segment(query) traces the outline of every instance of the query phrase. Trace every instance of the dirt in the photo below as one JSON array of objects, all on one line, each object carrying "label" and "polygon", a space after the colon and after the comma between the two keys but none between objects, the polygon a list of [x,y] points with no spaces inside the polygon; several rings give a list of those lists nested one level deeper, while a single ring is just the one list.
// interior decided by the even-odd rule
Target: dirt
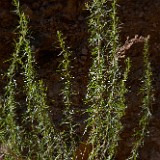
[{"label": "dirt", "polygon": [[[58,127],[61,117],[61,110],[63,109],[63,105],[61,102],[60,90],[62,86],[60,79],[60,74],[56,71],[61,60],[60,52],[57,41],[56,32],[58,30],[62,31],[66,37],[66,45],[69,46],[73,53],[72,64],[73,66],[72,73],[75,78],[74,81],[74,89],[78,91],[76,96],[73,97],[74,105],[80,115],[76,118],[78,122],[83,124],[83,118],[80,113],[85,107],[82,100],[84,98],[88,81],[87,75],[90,64],[90,52],[87,44],[88,30],[86,18],[90,13],[84,9],[85,0],[49,0],[51,1],[43,0],[26,1],[21,0],[21,4],[24,12],[28,15],[30,20],[31,40],[32,47],[37,61],[36,69],[38,78],[43,79],[47,88],[48,103],[53,110],[53,120]],[[145,142],[143,147],[139,151],[140,160],[160,160],[160,127],[159,123],[160,109],[159,107],[160,103],[159,98],[160,100],[160,64],[159,66],[160,58],[160,21],[159,17],[160,13],[160,0],[142,0],[118,0],[118,16],[120,20],[120,38],[122,47],[128,36],[129,39],[133,38],[137,35],[145,37],[150,35],[150,60],[152,65],[153,77],[153,85],[155,92],[155,99],[152,108],[152,117],[149,126],[149,133],[145,138]],[[125,160],[129,155],[131,150],[133,139],[132,135],[135,128],[137,128],[140,111],[140,101],[139,90],[141,83],[141,78],[143,74],[143,58],[142,53],[143,47],[143,43],[136,43],[126,50],[125,57],[130,57],[132,62],[132,66],[127,85],[130,91],[127,95],[127,106],[126,115],[122,120],[124,127],[119,144],[116,160]],[[6,84],[4,73],[6,72],[9,65],[8,58],[9,60],[14,48],[14,40],[17,35],[13,33],[18,23],[18,17],[12,12],[15,9],[12,4],[11,0],[0,0],[0,75],[0,85],[2,89]],[[1,95],[5,94],[3,88],[0,92]],[[81,132],[83,127],[78,130]]]}]

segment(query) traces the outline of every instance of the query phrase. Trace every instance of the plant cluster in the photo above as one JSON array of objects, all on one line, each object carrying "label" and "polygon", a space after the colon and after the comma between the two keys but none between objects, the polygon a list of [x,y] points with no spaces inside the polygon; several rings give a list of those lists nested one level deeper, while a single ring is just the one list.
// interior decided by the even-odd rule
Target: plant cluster
[{"label": "plant cluster", "polygon": [[144,75],[142,81],[143,83],[141,88],[141,92],[143,96],[141,108],[142,112],[142,115],[140,119],[139,124],[140,129],[139,130],[135,132],[134,136],[136,139],[136,140],[133,145],[132,151],[131,152],[131,156],[127,159],[136,160],[139,156],[138,150],[144,143],[144,139],[147,134],[147,128],[149,124],[151,116],[152,116],[151,112],[151,108],[154,97],[153,95],[152,78],[152,74],[151,65],[149,61],[149,37],[148,37],[145,39],[143,52],[144,66]]},{"label": "plant cluster", "polygon": [[74,117],[75,113],[74,114],[74,109],[72,106],[72,95],[73,97],[72,89],[72,85],[71,83],[73,78],[70,71],[71,61],[71,51],[66,46],[64,39],[63,33],[59,31],[57,31],[57,35],[61,50],[61,55],[63,55],[63,59],[59,66],[59,70],[61,75],[61,79],[64,87],[63,88],[61,92],[63,100],[64,106],[63,115],[64,117],[61,125],[66,127],[65,128],[67,129],[61,132],[61,136],[64,142],[64,146],[65,146],[62,151],[61,155],[63,158],[61,159],[72,159],[74,151],[75,151],[76,145],[75,139],[76,135],[75,130],[76,125],[74,121]]},{"label": "plant cluster", "polygon": [[[7,75],[9,81],[6,87],[5,103],[1,111],[3,117],[3,121],[1,121],[1,126],[3,131],[3,137],[1,143],[5,143],[8,149],[8,151],[5,157],[7,159],[53,159],[54,142],[59,138],[54,134],[56,134],[52,123],[51,122],[49,114],[49,108],[46,104],[46,98],[45,89],[42,81],[36,80],[36,76],[34,68],[35,61],[34,58],[34,54],[31,49],[29,37],[28,20],[23,12],[21,11],[19,1],[17,0],[13,0],[13,3],[17,10],[15,11],[19,18],[19,26],[17,27],[17,31],[18,39],[15,43],[15,51],[11,60],[11,64],[8,70]],[[25,104],[24,104],[17,100],[19,95],[18,85],[17,78],[17,73],[20,71],[23,78],[24,87],[22,92],[20,94],[24,94],[25,98]],[[21,112],[16,113],[21,109]]]},{"label": "plant cluster", "polygon": [[[15,11],[19,18],[19,25],[17,28],[18,39],[15,43],[15,50],[12,57],[10,66],[7,73],[8,83],[5,96],[4,105],[0,105],[0,149],[5,147],[5,159],[33,159],[62,160],[79,159],[76,155],[76,146],[80,143],[76,141],[76,123],[74,119],[75,113],[72,102],[73,91],[72,90],[72,82],[73,78],[70,71],[71,61],[71,53],[65,43],[63,34],[58,31],[57,35],[61,50],[61,54],[63,58],[59,68],[63,85],[61,94],[64,105],[62,125],[65,129],[60,131],[56,130],[51,120],[49,107],[46,103],[46,99],[45,88],[41,80],[37,80],[36,71],[34,67],[35,63],[34,52],[32,51],[29,36],[28,20],[20,7],[19,0],[12,0],[16,10]],[[121,119],[125,115],[126,105],[126,100],[125,96],[128,91],[126,85],[131,65],[130,59],[126,59],[126,66],[123,74],[121,73],[117,52],[120,45],[119,36],[118,19],[116,11],[117,9],[117,0],[94,0],[86,4],[87,8],[90,12],[88,23],[90,35],[89,42],[91,50],[92,64],[89,73],[89,82],[87,87],[87,91],[85,99],[85,103],[88,107],[85,112],[88,114],[86,130],[89,134],[87,144],[83,145],[87,155],[80,150],[81,160],[84,156],[91,160],[114,160],[116,155],[117,148],[123,126]],[[138,149],[143,145],[151,115],[150,107],[153,99],[152,76],[151,66],[149,61],[148,38],[146,38],[144,45],[144,71],[143,84],[141,90],[143,97],[141,108],[142,108],[142,116],[139,122],[140,129],[135,134],[136,141],[134,142],[130,157],[127,159],[136,160],[138,157]],[[19,84],[17,74],[21,75],[21,79],[23,79],[23,88],[19,88]],[[23,103],[17,98],[20,94],[24,94],[25,100]],[[91,146],[88,152],[87,146]]]},{"label": "plant cluster", "polygon": [[[118,62],[117,51],[119,47],[118,22],[116,14],[116,0],[110,1],[97,0],[87,7],[91,10],[91,16],[89,22],[91,33],[90,43],[93,47],[92,52],[93,64],[90,70],[90,81],[88,87],[88,92],[86,96],[86,101],[89,106],[87,111],[89,114],[88,125],[91,129],[91,131],[89,139],[89,143],[91,143],[93,148],[90,155],[90,159],[113,159],[116,153],[116,148],[118,145],[119,135],[122,128],[121,119],[125,112],[126,107],[125,102],[125,94],[127,90],[124,83],[127,79],[130,67],[130,62],[131,61],[127,60],[126,70],[122,79],[120,79],[120,72]],[[107,62],[104,60],[107,59]]]}]

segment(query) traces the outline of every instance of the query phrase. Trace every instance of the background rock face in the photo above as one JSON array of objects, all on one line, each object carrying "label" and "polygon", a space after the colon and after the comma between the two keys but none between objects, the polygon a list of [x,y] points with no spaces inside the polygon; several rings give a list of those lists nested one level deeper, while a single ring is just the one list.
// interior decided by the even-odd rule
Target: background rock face
[{"label": "background rock face", "polygon": [[[31,43],[36,56],[38,77],[43,79],[48,89],[47,93],[48,95],[48,103],[53,109],[53,120],[58,122],[61,117],[61,109],[63,109],[63,104],[61,104],[61,98],[59,94],[61,89],[60,76],[56,71],[61,60],[61,56],[58,56],[61,50],[57,48],[56,30],[61,30],[66,37],[67,46],[70,46],[73,53],[72,63],[73,67],[72,73],[75,78],[74,83],[74,87],[79,93],[73,98],[74,104],[78,111],[84,108],[82,101],[84,97],[87,83],[87,74],[90,63],[90,58],[89,50],[87,46],[87,39],[88,35],[87,30],[86,18],[89,14],[84,8],[84,4],[85,0],[49,0],[51,1],[43,0],[30,0],[26,1],[22,0],[21,5],[24,11],[30,18],[30,29],[32,34]],[[153,116],[151,120],[149,128],[150,134],[145,139],[145,144],[140,150],[140,159],[145,160],[160,160],[160,125],[159,121],[160,113],[160,64],[160,0],[119,0],[118,14],[121,24],[121,30],[120,35],[122,46],[124,43],[128,35],[131,39],[136,35],[143,36],[151,35],[150,44],[150,59],[152,64],[153,76],[153,84],[155,91],[155,101],[152,107],[152,112]],[[126,51],[126,56],[131,57],[132,63],[132,68],[129,77],[128,86],[131,90],[127,96],[127,103],[128,107],[126,116],[123,118],[124,130],[121,135],[122,140],[120,142],[117,155],[117,160],[123,160],[127,158],[130,152],[133,132],[135,127],[137,127],[140,110],[140,105],[139,88],[141,83],[140,79],[143,74],[143,61],[142,53],[143,43],[133,45],[130,49]],[[3,75],[7,70],[10,62],[4,62],[9,59],[13,51],[14,47],[13,41],[16,37],[14,30],[18,24],[18,17],[12,12],[14,9],[10,0],[1,0],[0,3],[0,75],[1,73],[0,84],[1,88],[5,86],[5,79]],[[81,122],[84,118],[80,116],[76,119]],[[3,94],[5,90],[1,90],[0,93]]]}]

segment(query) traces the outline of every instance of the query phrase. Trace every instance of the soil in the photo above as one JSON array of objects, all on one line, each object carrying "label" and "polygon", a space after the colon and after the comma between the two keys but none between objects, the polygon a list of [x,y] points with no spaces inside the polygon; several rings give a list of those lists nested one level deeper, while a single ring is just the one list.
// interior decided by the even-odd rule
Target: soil
[{"label": "soil", "polygon": [[[30,20],[31,40],[32,47],[35,54],[37,64],[36,65],[37,74],[38,78],[43,80],[47,88],[48,103],[53,111],[53,119],[58,128],[61,117],[61,111],[63,108],[61,101],[60,91],[62,87],[60,80],[60,74],[57,72],[59,63],[63,57],[59,56],[60,52],[57,41],[56,32],[58,30],[62,31],[66,38],[66,45],[69,46],[73,53],[72,62],[72,73],[75,78],[74,81],[74,88],[77,92],[77,95],[73,97],[74,106],[79,114],[76,118],[78,122],[83,124],[79,131],[82,132],[84,124],[84,117],[82,117],[80,113],[85,107],[83,103],[83,99],[85,96],[86,88],[88,81],[87,75],[91,60],[87,39],[88,36],[87,17],[89,13],[84,6],[85,0],[48,0],[29,0],[27,1],[21,0],[21,5],[23,10]],[[150,35],[150,58],[153,74],[153,85],[155,94],[155,98],[152,107],[152,117],[149,126],[149,133],[145,138],[144,146],[139,151],[139,160],[160,160],[160,125],[159,121],[160,113],[160,89],[160,53],[160,21],[159,17],[160,13],[160,0],[142,0],[118,0],[118,16],[120,20],[120,38],[122,46],[129,36],[129,39],[134,38],[136,35],[145,37]],[[129,156],[134,139],[132,138],[133,131],[137,128],[141,110],[140,111],[141,98],[139,95],[139,91],[141,83],[141,78],[143,74],[143,57],[142,53],[143,47],[143,43],[136,43],[126,50],[125,57],[130,57],[132,62],[132,66],[127,85],[130,91],[127,95],[127,107],[126,114],[122,121],[124,125],[124,129],[121,135],[116,160],[124,160]],[[14,50],[14,39],[16,39],[15,29],[18,24],[18,17],[12,12],[15,8],[12,4],[11,0],[1,0],[0,4],[0,83],[1,89],[7,84],[4,75],[8,68],[9,64],[8,60],[9,60]],[[4,96],[4,89],[0,90],[0,94]],[[123,57],[121,62],[123,66]]]}]

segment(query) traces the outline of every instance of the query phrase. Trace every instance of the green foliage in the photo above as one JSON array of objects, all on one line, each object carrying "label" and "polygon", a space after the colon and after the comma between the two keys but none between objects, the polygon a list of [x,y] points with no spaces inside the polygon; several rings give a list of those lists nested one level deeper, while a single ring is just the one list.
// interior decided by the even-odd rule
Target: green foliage
[{"label": "green foliage", "polygon": [[[89,140],[89,142],[87,142],[92,144],[92,151],[90,155],[89,159],[94,159],[98,158],[97,156],[101,154],[102,158],[103,157],[105,156],[102,149],[102,146],[105,146],[105,125],[105,121],[102,120],[106,112],[105,110],[106,102],[105,104],[104,94],[106,87],[105,78],[105,74],[104,76],[106,66],[105,65],[105,46],[102,45],[103,41],[107,41],[108,33],[104,33],[104,28],[106,28],[108,24],[107,18],[108,16],[108,12],[107,14],[108,9],[105,8],[105,2],[103,1],[97,1],[93,2],[87,6],[90,11],[91,14],[89,20],[90,33],[91,35],[89,40],[90,44],[93,48],[91,54],[92,52],[92,58],[93,60],[92,65],[89,72],[89,76],[90,80],[88,86],[87,85],[86,103],[89,107],[87,111],[89,115],[88,122],[88,127],[91,128]],[[104,143],[100,144],[104,139]]]},{"label": "green foliage", "polygon": [[74,114],[74,110],[72,107],[72,103],[71,99],[73,95],[72,90],[72,86],[71,81],[73,78],[71,75],[70,71],[71,61],[70,62],[71,56],[71,51],[66,47],[63,34],[59,31],[57,31],[58,40],[60,45],[61,51],[62,49],[61,53],[63,57],[63,59],[59,67],[61,75],[61,79],[63,83],[64,86],[62,90],[63,101],[65,108],[63,112],[64,118],[62,124],[63,125],[65,125],[67,129],[66,130],[62,132],[62,139],[64,140],[64,144],[65,148],[64,147],[61,157],[62,155],[63,159],[72,159],[75,148],[75,129],[76,125],[74,123],[73,117],[75,113]]},{"label": "green foliage", "polygon": [[[8,83],[6,87],[5,101],[4,105],[0,106],[0,149],[3,145],[6,148],[5,159],[26,159],[69,160],[75,157],[76,147],[78,143],[76,135],[76,129],[77,125],[74,118],[76,115],[72,102],[72,98],[74,94],[72,84],[74,79],[71,74],[71,56],[72,52],[66,47],[63,34],[58,31],[57,34],[60,47],[62,51],[61,54],[63,58],[59,68],[63,85],[61,93],[64,105],[62,125],[63,130],[57,131],[53,125],[49,114],[50,110],[46,103],[46,90],[41,80],[37,80],[36,73],[34,66],[35,62],[34,53],[32,52],[29,37],[30,33],[28,25],[28,19],[21,10],[19,0],[13,0],[13,3],[16,8],[16,13],[19,18],[19,25],[17,28],[17,33],[18,37],[15,43],[15,50],[12,57],[10,66],[7,73]],[[117,51],[120,46],[119,38],[118,19],[116,14],[117,10],[117,0],[94,0],[85,4],[90,12],[88,24],[90,33],[89,43],[91,47],[92,65],[89,71],[89,80],[85,102],[88,107],[86,111],[88,115],[87,124],[87,131],[89,131],[89,136],[88,143],[92,145],[92,150],[89,156],[90,160],[111,160],[115,159],[116,151],[120,137],[119,136],[123,128],[121,119],[125,114],[126,104],[126,100],[125,96],[128,91],[126,85],[130,68],[130,59],[126,59],[126,67],[124,73],[121,73],[120,67],[118,61]],[[142,106],[141,106],[143,114],[139,123],[140,129],[136,134],[136,141],[133,146],[132,155],[128,158],[135,160],[138,156],[138,150],[143,144],[149,122],[151,116],[150,109],[153,97],[152,90],[152,73],[148,55],[148,39],[146,39],[144,47],[144,78],[141,90],[143,97]],[[20,85],[16,74],[20,75],[24,85],[20,89]],[[23,103],[19,99],[21,94],[24,96]]]},{"label": "green foliage", "polygon": [[92,53],[93,63],[90,69],[89,74],[90,81],[87,87],[86,102],[86,104],[90,106],[89,107],[87,111],[89,115],[88,122],[88,128],[91,128],[89,140],[89,142],[87,142],[92,144],[92,151],[90,155],[89,159],[95,159],[99,158],[98,155],[101,155],[101,157],[105,157],[105,152],[102,147],[107,145],[106,144],[106,129],[105,131],[106,126],[105,123],[106,123],[105,119],[103,120],[104,117],[106,113],[106,108],[105,110],[106,105],[104,97],[104,93],[106,89],[105,74],[104,76],[106,66],[105,65],[105,47],[107,47],[102,45],[103,41],[107,41],[108,34],[104,31],[108,25],[108,10],[105,5],[105,1],[98,1],[98,0],[93,2],[87,6],[90,11],[91,14],[89,20],[90,33],[91,35],[89,40],[90,44],[93,48],[91,53]]},{"label": "green foliage", "polygon": [[144,139],[147,134],[147,129],[150,121],[151,115],[151,107],[153,100],[154,94],[153,96],[152,78],[152,74],[151,65],[149,61],[149,37],[148,36],[145,40],[144,45],[143,55],[144,57],[144,67],[145,69],[143,79],[143,83],[141,88],[141,92],[143,96],[141,108],[142,110],[142,114],[141,118],[139,122],[139,126],[140,128],[134,135],[136,139],[136,140],[133,145],[132,151],[131,152],[131,156],[127,159],[135,160],[139,157],[138,150],[139,148],[143,146],[144,142]]},{"label": "green foliage", "polygon": [[[12,61],[7,74],[9,82],[6,88],[6,98],[5,105],[2,112],[4,116],[5,122],[5,129],[6,131],[4,139],[6,139],[6,144],[8,148],[13,151],[8,153],[8,158],[12,159],[23,157],[23,159],[52,159],[53,155],[53,148],[54,142],[58,138],[54,136],[55,132],[49,116],[49,109],[46,103],[46,96],[44,86],[42,81],[36,81],[36,75],[34,69],[34,56],[32,51],[30,47],[30,42],[28,38],[29,34],[28,25],[28,21],[26,17],[20,8],[19,0],[14,0],[13,3],[16,8],[16,13],[19,17],[19,25],[17,28],[18,32],[16,33],[19,35],[18,40],[15,44],[15,51],[13,55]],[[24,95],[26,96],[26,100],[25,105],[21,104],[17,100],[16,96],[20,96],[16,93],[17,89],[17,81],[16,74],[18,71],[22,71],[23,78],[24,84]],[[16,111],[23,108],[25,110],[21,114],[21,118],[20,120],[16,112]]]},{"label": "green foliage", "polygon": [[71,105],[71,80],[72,78],[70,72],[70,60],[71,52],[66,48],[64,38],[62,33],[58,31],[57,34],[60,45],[60,47],[62,50],[61,54],[63,55],[63,60],[60,65],[61,78],[64,83],[64,87],[62,91],[63,98],[63,102],[64,102],[66,107],[68,111],[69,112]]},{"label": "green foliage", "polygon": [[[128,74],[130,67],[130,62],[131,61],[127,60],[127,64],[123,79],[120,81],[120,73],[118,63],[118,58],[116,52],[119,47],[118,24],[118,20],[116,14],[116,2],[115,0],[111,2],[109,1],[97,0],[87,6],[91,12],[91,15],[89,20],[90,32],[91,34],[90,43],[93,47],[92,52],[93,63],[90,70],[90,81],[88,87],[88,91],[86,97],[86,101],[89,106],[88,112],[89,114],[88,125],[91,129],[89,140],[93,147],[92,152],[90,155],[90,159],[113,159],[116,153],[116,147],[118,146],[119,134],[123,126],[120,121],[124,113],[126,108],[125,103],[125,95],[127,91],[125,84],[126,79],[127,81]],[[107,63],[105,60],[106,57]]]}]

